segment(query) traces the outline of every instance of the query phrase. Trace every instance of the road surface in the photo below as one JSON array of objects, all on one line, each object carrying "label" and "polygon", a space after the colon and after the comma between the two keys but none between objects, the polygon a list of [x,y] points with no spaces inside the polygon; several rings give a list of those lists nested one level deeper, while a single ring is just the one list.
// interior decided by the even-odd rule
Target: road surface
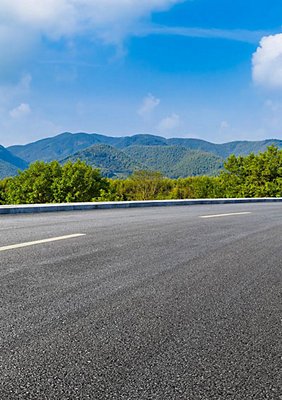
[{"label": "road surface", "polygon": [[148,399],[171,400],[282,399],[281,375],[281,304],[282,236],[282,204],[223,205],[57,213],[53,214],[0,216],[0,399],[96,399],[139,400]]}]

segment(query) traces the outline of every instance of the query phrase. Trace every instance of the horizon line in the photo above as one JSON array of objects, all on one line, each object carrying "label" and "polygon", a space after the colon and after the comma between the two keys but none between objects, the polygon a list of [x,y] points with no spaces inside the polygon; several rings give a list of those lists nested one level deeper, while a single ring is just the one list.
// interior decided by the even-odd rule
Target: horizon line
[{"label": "horizon line", "polygon": [[24,146],[36,143],[42,141],[58,137],[66,134],[75,135],[83,134],[86,135],[94,135],[117,139],[128,138],[138,136],[148,136],[161,138],[167,140],[175,139],[186,140],[197,140],[217,145],[221,145],[230,143],[239,142],[255,142],[272,141],[270,140],[277,141],[282,141],[282,139],[275,138],[275,137],[256,140],[241,139],[228,141],[224,142],[219,142],[221,143],[211,141],[197,137],[187,137],[179,136],[167,137],[151,133],[135,133],[122,136],[111,136],[111,135],[94,132],[85,132],[81,131],[77,132],[63,131],[65,132],[58,133],[51,136],[42,137],[42,138],[20,144],[13,144],[6,146],[0,144],[0,145],[7,149],[16,146]]}]

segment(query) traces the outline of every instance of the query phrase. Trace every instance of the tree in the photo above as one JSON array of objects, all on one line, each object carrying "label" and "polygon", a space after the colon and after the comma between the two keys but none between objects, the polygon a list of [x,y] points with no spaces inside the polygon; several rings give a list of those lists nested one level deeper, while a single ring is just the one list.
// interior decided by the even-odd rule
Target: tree
[{"label": "tree", "polygon": [[92,201],[100,196],[100,190],[108,191],[109,185],[108,181],[100,175],[99,170],[93,168],[80,161],[73,163],[69,162],[62,166],[56,161],[48,163],[42,162],[36,162],[30,166],[27,170],[20,172],[18,176],[8,179],[4,186],[4,192],[2,188],[1,198],[4,197],[4,201],[8,204],[31,204],[42,203]]},{"label": "tree", "polygon": [[30,166],[27,170],[20,172],[18,176],[10,179],[7,184],[6,201],[10,204],[25,204],[46,203],[50,203],[54,201],[52,186],[55,180],[59,178],[61,174],[61,165],[56,161],[48,163],[38,161],[30,165]]},{"label": "tree", "polygon": [[11,178],[6,178],[1,181],[0,182],[0,205],[6,204],[7,202],[6,198],[7,196],[7,190],[8,182],[10,179]]},{"label": "tree", "polygon": [[232,155],[225,161],[225,170],[217,177],[202,176],[182,178],[175,180],[163,177],[160,172],[138,171],[125,180],[103,178],[98,170],[80,161],[74,163],[68,162],[62,166],[56,161],[49,163],[37,162],[14,178],[9,178],[0,182],[0,204],[40,203],[65,202],[74,202],[120,200],[143,200],[226,197],[277,197],[282,196],[282,151],[271,145],[264,153],[252,154],[245,157]]},{"label": "tree", "polygon": [[162,174],[159,172],[154,172],[143,170],[139,171],[135,171],[129,180],[133,187],[135,191],[136,196],[136,200],[151,200],[156,198],[161,187],[162,182],[163,178]]},{"label": "tree", "polygon": [[225,163],[225,171],[220,174],[220,183],[227,198],[228,197],[277,197],[282,196],[282,150],[280,150],[274,146],[270,146],[265,152],[256,155],[252,153],[245,157],[240,156],[238,157],[231,155]]},{"label": "tree", "polygon": [[60,176],[55,179],[52,185],[52,189],[55,202],[86,202],[96,200],[98,199],[102,189],[105,193],[109,188],[109,184],[107,180],[102,177],[98,169],[95,169],[79,160],[74,163],[68,162],[62,167]]}]

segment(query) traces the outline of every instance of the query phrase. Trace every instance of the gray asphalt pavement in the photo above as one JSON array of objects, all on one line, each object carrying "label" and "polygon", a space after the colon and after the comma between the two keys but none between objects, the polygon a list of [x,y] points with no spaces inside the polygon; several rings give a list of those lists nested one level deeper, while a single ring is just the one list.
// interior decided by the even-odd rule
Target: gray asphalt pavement
[{"label": "gray asphalt pavement", "polygon": [[[150,399],[169,400],[282,399],[281,344],[282,204],[222,205],[58,213],[53,214],[0,216],[0,399],[98,399],[137,400]],[[62,239],[20,248],[15,245],[58,237]],[[78,237],[61,238],[72,234],[86,234]],[[199,218],[210,215],[214,218]]]}]

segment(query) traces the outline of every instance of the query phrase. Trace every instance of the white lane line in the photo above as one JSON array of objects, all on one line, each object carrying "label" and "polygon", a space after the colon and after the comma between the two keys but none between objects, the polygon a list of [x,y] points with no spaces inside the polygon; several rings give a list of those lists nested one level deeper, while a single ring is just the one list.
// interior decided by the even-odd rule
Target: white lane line
[{"label": "white lane line", "polygon": [[47,239],[40,240],[28,242],[17,244],[0,247],[0,252],[15,249],[22,248],[35,245],[53,242],[58,241],[71,239],[76,238],[83,236],[85,236],[85,234],[71,234],[73,235],[68,235],[64,236],[51,238]]},{"label": "white lane line", "polygon": [[239,212],[235,213],[228,213],[224,214],[210,215],[200,216],[199,218],[207,219],[210,218],[214,218],[223,217],[232,216],[247,215],[252,213],[250,212]]}]

